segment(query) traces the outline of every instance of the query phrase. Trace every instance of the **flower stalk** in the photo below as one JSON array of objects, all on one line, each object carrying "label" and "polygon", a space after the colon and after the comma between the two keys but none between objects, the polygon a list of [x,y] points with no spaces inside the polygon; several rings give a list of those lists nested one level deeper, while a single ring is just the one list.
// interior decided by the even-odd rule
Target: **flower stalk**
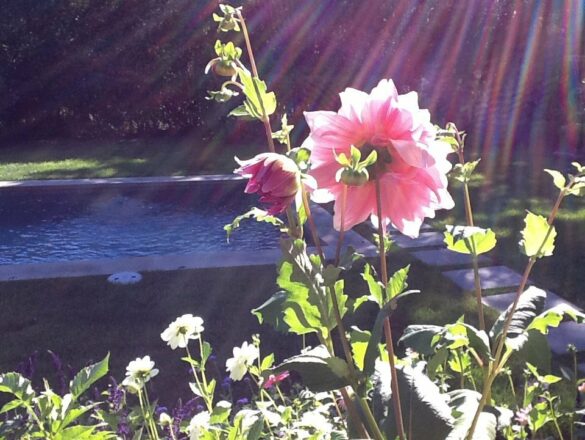
[{"label": "flower stalk", "polygon": [[[390,319],[387,315],[384,320],[384,331],[386,342],[386,349],[388,353],[391,376],[392,400],[394,409],[394,413],[398,434],[400,440],[406,440],[404,429],[403,420],[396,369],[391,327],[390,323]],[[377,206],[379,245],[381,278],[384,290],[388,283],[388,279],[385,244],[385,229],[382,222],[382,208],[380,182],[379,178],[376,174],[375,179]]]},{"label": "flower stalk", "polygon": [[[471,244],[472,250],[472,260],[474,279],[474,285],[478,314],[479,327],[481,331],[486,331],[485,319],[483,307],[481,281],[479,271],[478,256],[473,239]],[[474,222],[469,187],[467,178],[463,179],[464,199],[464,204],[467,226],[474,227]],[[459,162],[463,168],[465,165],[464,150],[465,140],[465,134],[461,134],[454,126],[455,130],[454,135],[458,146],[457,151]]]},{"label": "flower stalk", "polygon": [[[269,119],[259,90],[255,80],[253,84],[259,102],[262,114],[262,120],[264,127],[268,144],[269,151],[273,153],[276,151],[273,139],[272,138],[272,131]],[[242,31],[244,38],[252,71],[253,78],[259,78],[249,34],[246,23],[239,8],[236,12],[240,23],[242,27]]]}]

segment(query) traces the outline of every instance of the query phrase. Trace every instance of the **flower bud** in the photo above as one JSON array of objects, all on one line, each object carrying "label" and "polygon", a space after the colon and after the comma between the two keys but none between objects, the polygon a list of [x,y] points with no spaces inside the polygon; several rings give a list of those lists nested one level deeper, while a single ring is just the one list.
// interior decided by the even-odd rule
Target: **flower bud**
[{"label": "flower bud", "polygon": [[349,186],[361,186],[369,181],[369,173],[365,168],[360,170],[356,170],[349,168],[343,168],[338,171],[337,177],[337,181]]},{"label": "flower bud", "polygon": [[208,63],[205,70],[206,75],[210,69],[215,75],[223,77],[232,77],[236,75],[237,71],[234,66],[232,61],[227,61],[220,58],[215,58]]},{"label": "flower bud", "polygon": [[240,167],[233,172],[250,179],[245,189],[245,193],[258,193],[260,196],[260,201],[269,205],[268,213],[272,215],[282,213],[293,201],[300,188],[300,170],[293,160],[283,155],[275,153],[262,153],[249,160],[241,161],[237,158],[235,158]]}]

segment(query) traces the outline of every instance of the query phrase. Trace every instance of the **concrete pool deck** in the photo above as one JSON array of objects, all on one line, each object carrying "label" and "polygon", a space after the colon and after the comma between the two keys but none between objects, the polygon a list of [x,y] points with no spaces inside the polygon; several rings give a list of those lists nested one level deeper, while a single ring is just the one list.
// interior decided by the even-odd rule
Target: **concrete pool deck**
[{"label": "concrete pool deck", "polygon": [[[108,275],[119,272],[170,271],[174,270],[271,265],[279,261],[281,252],[277,245],[275,248],[255,251],[246,250],[197,252],[182,254],[173,254],[66,261],[0,265],[0,281],[6,281]],[[137,178],[93,179],[39,181],[0,181],[0,191],[4,188],[23,190],[34,188],[51,188],[100,187],[130,185],[149,185],[206,182],[244,181],[242,177],[235,175],[207,175],[203,176]],[[337,244],[338,233],[332,229],[332,215],[322,207],[312,204],[312,211],[321,238],[323,250],[327,258],[333,258]],[[376,255],[376,248],[372,243],[353,231],[347,231],[344,240],[344,246],[352,246],[363,255],[370,257]],[[309,247],[309,252],[316,253],[315,247]]]}]

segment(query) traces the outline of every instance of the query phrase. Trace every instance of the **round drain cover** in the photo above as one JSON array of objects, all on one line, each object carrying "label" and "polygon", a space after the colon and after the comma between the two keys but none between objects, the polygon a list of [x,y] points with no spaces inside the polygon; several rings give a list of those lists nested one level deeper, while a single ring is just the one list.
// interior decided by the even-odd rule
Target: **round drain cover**
[{"label": "round drain cover", "polygon": [[118,272],[120,273],[115,273],[109,276],[108,279],[109,282],[115,284],[131,284],[138,283],[142,278],[142,274],[135,272]]}]

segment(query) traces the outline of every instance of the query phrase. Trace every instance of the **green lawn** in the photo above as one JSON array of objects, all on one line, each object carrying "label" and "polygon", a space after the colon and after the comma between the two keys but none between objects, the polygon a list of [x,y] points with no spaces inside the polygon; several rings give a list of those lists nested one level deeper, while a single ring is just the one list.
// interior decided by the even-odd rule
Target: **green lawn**
[{"label": "green lawn", "polygon": [[224,148],[221,141],[212,142],[205,144],[188,139],[154,139],[150,140],[111,142],[52,141],[23,145],[6,146],[0,149],[0,180],[58,179],[79,178],[98,178],[143,176],[171,176],[222,173],[231,173],[237,165],[233,159],[235,153],[242,158],[250,157],[259,152],[261,147],[248,145],[237,148]]}]

